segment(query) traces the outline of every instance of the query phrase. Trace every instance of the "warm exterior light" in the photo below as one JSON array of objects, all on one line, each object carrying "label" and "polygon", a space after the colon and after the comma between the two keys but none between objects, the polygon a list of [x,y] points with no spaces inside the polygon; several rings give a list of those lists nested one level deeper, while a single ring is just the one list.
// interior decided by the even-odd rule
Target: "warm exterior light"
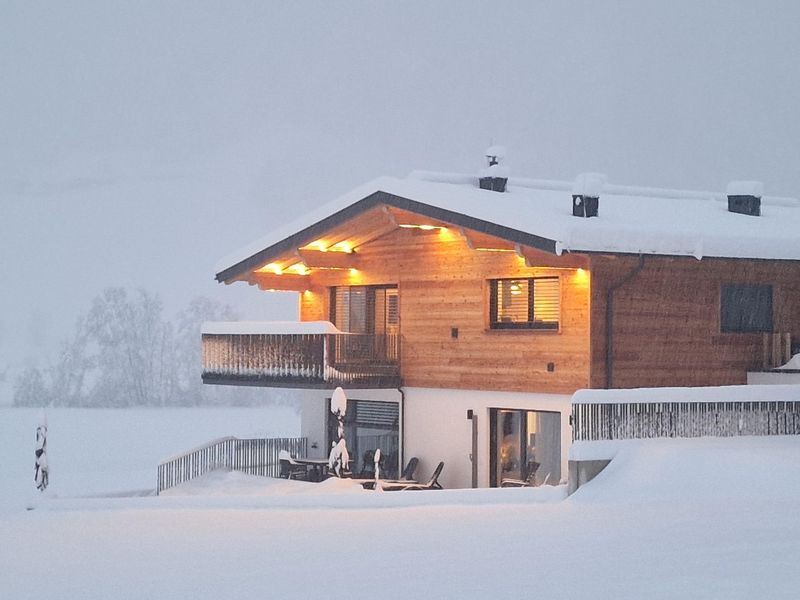
[{"label": "warm exterior light", "polygon": [[447,229],[446,227],[430,225],[426,224],[399,224],[399,227],[404,228],[414,228],[426,231],[437,230],[443,231]]},{"label": "warm exterior light", "polygon": [[327,248],[328,251],[352,253],[353,249],[351,244],[345,241],[341,241]]},{"label": "warm exterior light", "polygon": [[284,269],[284,272],[296,274],[301,275],[306,275],[310,273],[310,272],[303,263],[297,262]]},{"label": "warm exterior light", "polygon": [[266,272],[273,273],[277,275],[282,274],[282,269],[280,265],[276,263],[270,263],[258,269],[257,268],[257,272]]},{"label": "warm exterior light", "polygon": [[514,249],[495,248],[481,247],[477,247],[472,249],[476,250],[474,251],[493,252],[516,252],[516,250]]},{"label": "warm exterior light", "polygon": [[587,285],[589,277],[589,272],[582,268],[576,269],[574,277],[576,284],[583,285]]}]

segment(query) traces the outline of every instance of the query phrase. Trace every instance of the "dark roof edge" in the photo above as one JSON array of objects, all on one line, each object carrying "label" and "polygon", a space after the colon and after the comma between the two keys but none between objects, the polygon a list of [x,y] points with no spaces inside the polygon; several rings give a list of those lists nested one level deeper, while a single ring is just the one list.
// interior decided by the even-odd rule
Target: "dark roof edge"
[{"label": "dark roof edge", "polygon": [[381,191],[377,191],[308,227],[264,249],[216,274],[217,282],[224,282],[264,263],[271,257],[278,255],[292,248],[304,245],[320,237],[327,230],[377,205],[383,204],[477,231],[523,245],[535,248],[556,255],[556,241],[459,213]]}]

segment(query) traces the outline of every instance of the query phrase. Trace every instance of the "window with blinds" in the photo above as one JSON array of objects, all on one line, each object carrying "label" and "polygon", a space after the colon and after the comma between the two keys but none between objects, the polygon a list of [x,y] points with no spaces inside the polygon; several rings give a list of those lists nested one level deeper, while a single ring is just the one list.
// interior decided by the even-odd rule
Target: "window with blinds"
[{"label": "window with blinds", "polygon": [[330,319],[339,330],[353,333],[397,334],[399,322],[399,312],[398,289],[393,286],[343,286],[331,288],[331,304]]},{"label": "window with blinds", "polygon": [[558,330],[560,318],[560,282],[558,277],[544,277],[540,278],[500,279],[490,281],[490,327],[497,329],[529,329]]}]

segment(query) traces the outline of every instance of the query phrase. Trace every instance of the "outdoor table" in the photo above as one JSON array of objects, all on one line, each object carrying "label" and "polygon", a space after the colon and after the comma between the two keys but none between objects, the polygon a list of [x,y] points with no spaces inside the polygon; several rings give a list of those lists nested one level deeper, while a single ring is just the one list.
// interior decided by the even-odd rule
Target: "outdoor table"
[{"label": "outdoor table", "polygon": [[311,468],[313,475],[314,481],[322,481],[327,471],[329,463],[328,459],[320,458],[302,458],[298,457],[293,459],[295,463]]}]

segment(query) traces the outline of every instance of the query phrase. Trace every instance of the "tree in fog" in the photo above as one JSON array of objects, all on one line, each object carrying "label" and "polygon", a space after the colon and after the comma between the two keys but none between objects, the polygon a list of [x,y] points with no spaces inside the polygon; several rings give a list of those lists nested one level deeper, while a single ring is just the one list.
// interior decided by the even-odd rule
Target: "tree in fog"
[{"label": "tree in fog", "polygon": [[116,406],[167,405],[174,396],[176,388],[176,378],[173,367],[174,355],[172,325],[162,320],[163,306],[157,295],[140,289],[130,296],[123,288],[108,288],[100,296],[94,299],[86,320],[87,334],[96,351],[97,377],[89,401],[92,406]]},{"label": "tree in fog", "polygon": [[39,368],[31,366],[27,368],[19,375],[15,381],[13,401],[15,406],[20,407],[26,407],[45,406],[50,404],[51,400],[51,390],[46,380],[45,376]]},{"label": "tree in fog", "polygon": [[178,395],[176,402],[185,405],[205,404],[209,403],[220,404],[228,404],[229,389],[222,389],[218,386],[204,386],[201,381],[202,359],[201,339],[200,334],[202,323],[206,321],[230,321],[239,318],[230,306],[204,297],[196,297],[190,302],[189,306],[177,315],[175,330],[175,370]]},{"label": "tree in fog", "polygon": [[78,319],[73,337],[63,343],[55,364],[43,369],[30,367],[16,381],[14,400],[15,406],[74,406],[102,407],[153,406],[182,406],[206,404],[248,404],[261,396],[254,390],[241,390],[226,386],[204,386],[201,380],[201,326],[204,321],[233,320],[237,318],[230,306],[202,297],[194,298],[187,307],[178,313],[173,323],[164,318],[162,302],[158,296],[141,289],[131,293],[122,288],[109,288],[94,299],[86,316]]}]

